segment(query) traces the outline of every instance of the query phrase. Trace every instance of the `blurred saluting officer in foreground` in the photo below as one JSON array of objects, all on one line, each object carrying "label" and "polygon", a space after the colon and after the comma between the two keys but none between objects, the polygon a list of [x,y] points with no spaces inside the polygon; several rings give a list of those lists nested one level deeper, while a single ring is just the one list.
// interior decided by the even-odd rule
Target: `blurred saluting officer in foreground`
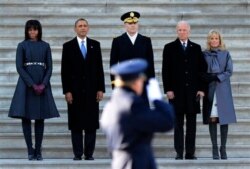
[{"label": "blurred saluting officer in foreground", "polygon": [[174,118],[174,113],[172,107],[165,102],[161,100],[161,95],[158,83],[155,79],[149,80],[149,85],[147,86],[147,90],[149,101],[152,102],[155,108],[152,110],[146,105],[141,95],[143,91],[145,76],[143,72],[147,67],[147,62],[143,59],[133,59],[131,60],[125,61],[111,67],[111,72],[115,77],[115,90],[114,90],[110,100],[105,107],[101,119],[101,126],[107,136],[109,150],[112,152],[112,169],[156,169],[155,161],[153,156],[153,152],[151,144],[154,132],[165,132],[173,128]]}]

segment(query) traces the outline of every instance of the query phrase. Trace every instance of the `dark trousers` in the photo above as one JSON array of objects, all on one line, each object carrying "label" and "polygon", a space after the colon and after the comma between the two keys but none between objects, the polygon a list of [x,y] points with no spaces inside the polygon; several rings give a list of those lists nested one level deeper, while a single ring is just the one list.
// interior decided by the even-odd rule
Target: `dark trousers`
[{"label": "dark trousers", "polygon": [[71,130],[71,138],[72,140],[73,152],[76,157],[81,157],[84,153],[85,157],[92,157],[94,152],[96,139],[96,130],[84,130],[85,134],[84,141],[84,152],[83,149],[83,131],[81,130]]},{"label": "dark trousers", "polygon": [[32,138],[31,120],[23,118],[22,120],[22,124],[23,132],[25,140],[27,146],[28,154],[30,155],[34,154],[39,155],[41,154],[41,147],[43,138],[44,128],[44,121],[43,119],[39,120],[35,120],[35,150],[33,149]]},{"label": "dark trousers", "polygon": [[184,114],[178,113],[177,112],[175,121],[174,138],[174,145],[175,149],[178,154],[182,155],[184,151],[184,118],[186,115],[186,130],[185,145],[186,155],[194,155],[195,151],[195,147],[196,131],[196,114],[192,113]]}]

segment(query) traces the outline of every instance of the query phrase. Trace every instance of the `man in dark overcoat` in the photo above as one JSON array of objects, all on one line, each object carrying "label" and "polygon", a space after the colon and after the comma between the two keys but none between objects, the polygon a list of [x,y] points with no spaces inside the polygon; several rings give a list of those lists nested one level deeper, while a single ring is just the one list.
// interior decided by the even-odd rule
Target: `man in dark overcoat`
[{"label": "man in dark overcoat", "polygon": [[177,155],[176,154],[176,159],[183,159],[184,143],[184,117],[186,117],[186,127],[185,148],[186,152],[185,157],[187,159],[196,159],[195,154],[196,121],[196,114],[200,112],[200,105],[199,98],[204,96],[204,89],[205,87],[201,80],[200,74],[206,71],[206,63],[203,56],[200,45],[193,42],[188,39],[190,31],[190,25],[185,21],[180,21],[177,25],[176,30],[179,37],[174,41],[165,45],[163,53],[163,59],[162,74],[164,91],[166,94],[167,98],[174,106],[176,114],[176,123],[174,133],[174,144]]},{"label": "man in dark overcoat", "polygon": [[[129,11],[131,12],[124,13],[121,17],[121,19],[124,23],[124,25],[126,32],[119,36],[113,39],[111,50],[110,59],[110,66],[111,66],[122,61],[128,60],[129,59],[140,58],[145,59],[148,63],[148,68],[144,71],[149,80],[149,78],[155,77],[154,62],[153,50],[151,40],[150,38],[142,35],[138,33],[140,12],[139,13],[135,11]],[[111,81],[113,81],[115,76],[111,75],[111,76]],[[146,96],[146,94],[144,91],[143,95],[147,102]]]},{"label": "man in dark overcoat", "polygon": [[[96,131],[99,127],[99,103],[103,98],[103,93],[105,92],[104,77],[100,44],[98,41],[88,38],[87,35],[89,28],[87,20],[80,18],[75,23],[75,30],[77,37],[67,42],[63,45],[61,69],[61,74],[63,91],[68,107],[68,126],[71,131],[71,135],[74,155],[75,155],[74,160],[81,160],[83,153],[85,156],[85,160],[93,160],[93,154],[95,146],[96,136]],[[82,130],[85,130],[84,147],[84,152],[83,149],[83,135]]]}]

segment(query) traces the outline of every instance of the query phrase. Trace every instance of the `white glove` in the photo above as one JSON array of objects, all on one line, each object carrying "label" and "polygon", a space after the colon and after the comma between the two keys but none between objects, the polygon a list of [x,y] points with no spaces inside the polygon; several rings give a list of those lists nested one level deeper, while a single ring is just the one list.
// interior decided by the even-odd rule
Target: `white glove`
[{"label": "white glove", "polygon": [[148,85],[146,87],[147,91],[147,95],[150,102],[153,102],[155,100],[161,100],[162,98],[162,96],[158,81],[154,78],[150,78],[152,79],[149,79]]}]

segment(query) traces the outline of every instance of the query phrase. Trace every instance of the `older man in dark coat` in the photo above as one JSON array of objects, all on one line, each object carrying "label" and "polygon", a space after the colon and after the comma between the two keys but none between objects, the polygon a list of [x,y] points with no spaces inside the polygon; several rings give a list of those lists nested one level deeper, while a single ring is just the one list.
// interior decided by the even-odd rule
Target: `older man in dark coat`
[{"label": "older man in dark coat", "polygon": [[[84,152],[85,160],[93,160],[92,156],[94,151],[95,145],[96,135],[96,131],[99,127],[99,101],[101,101],[103,97],[103,93],[105,92],[104,79],[104,74],[103,70],[101,50],[99,42],[94,40],[87,37],[87,35],[89,28],[87,20],[83,19],[78,19],[75,23],[75,31],[78,36],[63,45],[62,60],[61,75],[62,79],[63,93],[65,94],[65,98],[68,104],[68,120],[69,130],[71,130],[71,134],[74,154],[75,155],[74,160],[80,160]],[[82,130],[85,130],[84,151],[83,153],[83,137]]]},{"label": "older man in dark coat", "polygon": [[201,80],[200,74],[206,71],[206,63],[203,56],[200,45],[194,43],[188,39],[190,28],[189,24],[184,21],[180,21],[177,25],[176,30],[179,37],[174,41],[165,45],[163,53],[163,61],[162,74],[164,90],[169,100],[174,106],[176,114],[176,124],[174,134],[174,142],[176,153],[177,151],[176,159],[183,159],[184,143],[184,132],[183,128],[184,124],[184,116],[186,116],[186,133],[185,146],[186,152],[185,159],[196,159],[195,154],[196,121],[196,114],[200,112],[200,108],[199,97],[204,97],[204,89],[205,87]]}]

